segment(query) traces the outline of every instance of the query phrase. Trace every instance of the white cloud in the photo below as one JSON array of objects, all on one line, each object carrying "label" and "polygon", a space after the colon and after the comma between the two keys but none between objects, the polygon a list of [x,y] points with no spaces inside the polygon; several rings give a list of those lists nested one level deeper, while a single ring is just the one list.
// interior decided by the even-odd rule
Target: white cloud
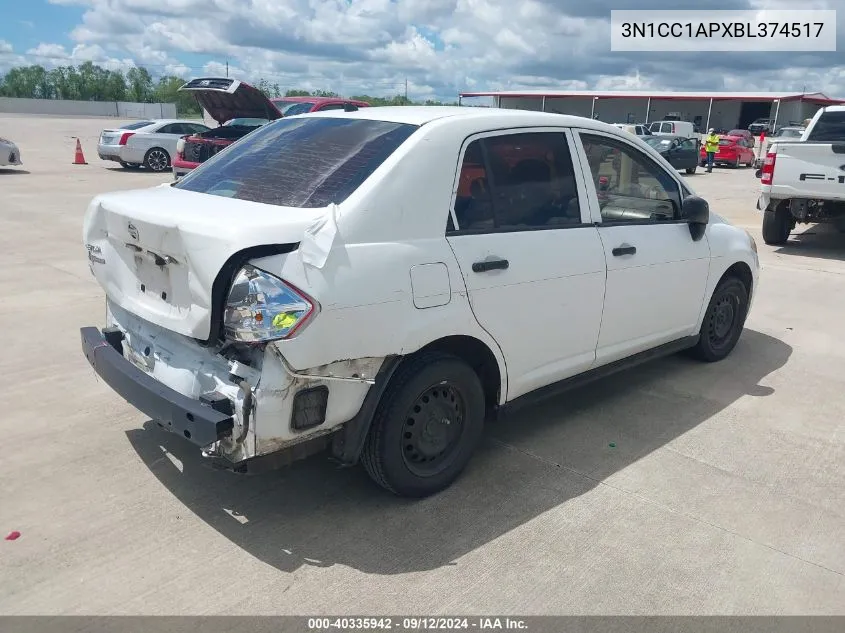
[{"label": "white cloud", "polygon": [[[54,4],[84,6],[84,18],[70,33],[77,46],[71,51],[45,43],[27,55],[28,59],[104,59],[113,64],[135,63],[148,66],[154,74],[225,73],[224,60],[230,60],[230,75],[257,82],[261,76],[283,88],[322,88],[346,93],[395,94],[402,92],[406,81],[411,96],[453,98],[459,90],[539,88],[754,90],[807,89],[845,97],[845,63],[834,54],[811,55],[730,53],[646,54],[612,53],[609,49],[609,9],[639,8],[641,0],[377,0],[49,0]],[[723,0],[719,8],[794,8],[791,0]],[[202,68],[189,68],[182,55],[199,54],[219,60]],[[845,0],[811,0],[801,8],[844,8]],[[701,10],[701,0],[674,0],[675,8]]]}]

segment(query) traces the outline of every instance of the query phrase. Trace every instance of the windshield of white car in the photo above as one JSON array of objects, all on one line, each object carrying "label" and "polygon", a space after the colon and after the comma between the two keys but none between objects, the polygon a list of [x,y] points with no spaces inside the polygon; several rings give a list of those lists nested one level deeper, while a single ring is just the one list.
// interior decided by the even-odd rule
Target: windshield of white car
[{"label": "windshield of white car", "polygon": [[118,129],[131,130],[135,130],[152,125],[156,122],[153,121],[143,121],[139,122],[131,123],[123,125]]},{"label": "windshield of white car", "polygon": [[227,121],[223,126],[233,126],[254,127],[258,127],[265,124],[269,122],[269,119],[261,118],[237,118]]},{"label": "windshield of white car", "polygon": [[286,207],[317,208],[344,201],[401,145],[419,128],[415,125],[360,119],[302,117],[281,119],[257,129],[242,140],[207,161],[202,168],[190,173],[173,186],[184,190]]},{"label": "windshield of white car", "polygon": [[284,116],[289,116],[306,113],[311,111],[315,104],[314,102],[289,101],[280,100],[274,101],[274,103]]}]

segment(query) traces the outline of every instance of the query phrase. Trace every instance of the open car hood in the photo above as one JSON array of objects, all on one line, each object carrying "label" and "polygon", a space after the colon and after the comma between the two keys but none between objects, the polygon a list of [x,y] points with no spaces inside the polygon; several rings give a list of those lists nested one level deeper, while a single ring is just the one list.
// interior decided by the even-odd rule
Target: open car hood
[{"label": "open car hood", "polygon": [[265,118],[269,120],[275,120],[282,116],[277,107],[258,89],[250,85],[234,79],[226,78],[207,77],[192,79],[178,90],[193,94],[200,106],[216,121],[221,125],[234,118]]}]

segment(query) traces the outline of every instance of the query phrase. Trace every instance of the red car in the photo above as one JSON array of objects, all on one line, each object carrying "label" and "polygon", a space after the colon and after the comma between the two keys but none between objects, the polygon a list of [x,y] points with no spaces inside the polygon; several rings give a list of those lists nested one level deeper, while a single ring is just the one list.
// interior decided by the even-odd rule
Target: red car
[{"label": "red car", "polygon": [[332,97],[296,96],[298,97],[286,97],[274,98],[270,100],[281,112],[283,116],[289,116],[311,112],[340,109],[343,110],[354,110],[363,107],[370,107],[369,103],[361,101]]},{"label": "red car", "polygon": [[[749,167],[753,165],[756,157],[754,152],[745,139],[739,136],[721,136],[719,142],[719,147],[714,159],[714,164],[723,164],[732,166],[736,168],[743,166]],[[701,166],[706,166],[707,155],[703,144],[700,152]]]},{"label": "red car", "polygon": [[755,137],[749,130],[737,129],[733,129],[728,132],[727,136],[736,136],[744,138],[747,142],[749,147],[754,148],[756,141]]},{"label": "red car", "polygon": [[192,93],[200,106],[220,125],[206,132],[183,137],[178,143],[176,157],[172,162],[173,178],[177,180],[222,150],[259,127],[284,116],[329,109],[342,109],[353,110],[370,105],[368,103],[339,98],[291,97],[268,99],[262,91],[250,85],[231,78],[199,78],[190,81],[178,90]]}]

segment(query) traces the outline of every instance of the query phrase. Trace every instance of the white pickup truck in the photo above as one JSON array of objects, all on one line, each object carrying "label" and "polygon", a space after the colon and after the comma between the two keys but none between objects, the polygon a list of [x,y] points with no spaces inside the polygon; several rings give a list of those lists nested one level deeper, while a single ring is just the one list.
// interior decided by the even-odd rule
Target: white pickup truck
[{"label": "white pickup truck", "polygon": [[761,172],[761,191],[756,207],[763,212],[762,234],[765,243],[772,245],[784,244],[797,223],[832,223],[845,232],[845,106],[838,105],[821,108],[815,115],[801,138],[790,141],[774,140],[769,147]]}]

